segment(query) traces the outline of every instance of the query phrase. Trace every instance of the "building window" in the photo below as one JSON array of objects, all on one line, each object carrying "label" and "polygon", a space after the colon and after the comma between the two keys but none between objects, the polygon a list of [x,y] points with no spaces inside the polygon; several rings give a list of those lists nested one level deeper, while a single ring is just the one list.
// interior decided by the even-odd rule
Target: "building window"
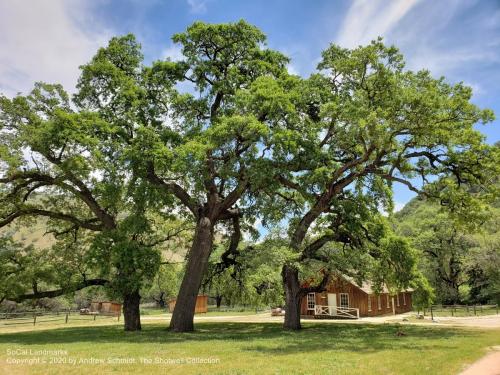
[{"label": "building window", "polygon": [[347,293],[340,293],[340,307],[343,308],[348,308],[349,306],[349,297]]},{"label": "building window", "polygon": [[371,308],[371,297],[372,296],[368,295],[368,311],[369,311],[373,310]]},{"label": "building window", "polygon": [[400,304],[399,293],[398,292],[396,296],[397,300],[397,305],[399,308]]},{"label": "building window", "polygon": [[403,304],[406,305],[406,293],[403,293]]},{"label": "building window", "polygon": [[382,308],[381,296],[379,294],[377,297],[378,306],[378,310],[381,310]]},{"label": "building window", "polygon": [[308,293],[307,296],[307,310],[314,310],[315,308],[315,293]]},{"label": "building window", "polygon": [[385,296],[387,296],[387,308],[390,308],[390,298],[389,293]]}]

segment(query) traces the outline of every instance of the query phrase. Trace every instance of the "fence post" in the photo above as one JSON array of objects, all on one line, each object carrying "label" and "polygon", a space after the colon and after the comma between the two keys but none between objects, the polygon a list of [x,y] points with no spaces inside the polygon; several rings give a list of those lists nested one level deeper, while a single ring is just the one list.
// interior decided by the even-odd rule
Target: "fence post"
[{"label": "fence post", "polygon": [[433,308],[431,304],[430,308],[431,316],[431,320],[434,320],[433,315]]}]

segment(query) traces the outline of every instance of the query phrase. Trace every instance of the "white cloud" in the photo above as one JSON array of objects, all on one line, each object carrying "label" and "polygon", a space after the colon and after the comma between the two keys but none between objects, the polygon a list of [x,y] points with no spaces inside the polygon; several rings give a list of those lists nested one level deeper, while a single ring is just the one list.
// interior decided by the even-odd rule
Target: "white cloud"
[{"label": "white cloud", "polygon": [[445,52],[441,51],[436,47],[426,46],[420,46],[415,52],[414,56],[409,61],[408,68],[417,70],[420,69],[428,69],[435,75],[440,75],[448,73],[458,68],[462,68],[467,64],[471,63],[475,64],[486,63],[495,63],[500,61],[500,56],[492,50],[480,50],[473,47],[469,47],[466,49],[449,49]]},{"label": "white cloud", "polygon": [[354,0],[351,5],[337,35],[336,42],[344,47],[355,47],[358,45],[367,43],[378,36],[383,36],[394,28],[397,24],[413,7],[419,0],[394,0],[390,1],[380,0]]},{"label": "white cloud", "polygon": [[406,204],[407,203],[397,202],[398,201],[394,202],[394,212],[397,212],[403,209]]},{"label": "white cloud", "polygon": [[57,0],[45,1],[30,0],[26,1],[0,1],[0,92],[10,96],[14,95],[18,92],[25,93],[31,89],[35,81],[44,81],[52,83],[61,83],[69,92],[73,91],[79,72],[78,66],[88,61],[99,46],[104,44],[110,38],[110,32],[94,24],[89,27],[88,23],[92,23],[92,15],[84,0],[71,1]]},{"label": "white cloud", "polygon": [[187,2],[190,8],[190,11],[197,14],[204,13],[207,11],[207,4],[208,0],[187,0]]},{"label": "white cloud", "polygon": [[485,90],[483,88],[479,83],[464,81],[464,85],[470,87],[474,96],[477,97],[481,95],[485,94]]},{"label": "white cloud", "polygon": [[161,58],[164,59],[168,58],[172,61],[177,61],[181,60],[185,57],[182,53],[182,47],[179,45],[175,44],[168,47],[164,50],[163,50],[161,54]]},{"label": "white cloud", "polygon": [[299,69],[292,63],[289,63],[287,67],[289,74],[296,75],[300,75]]},{"label": "white cloud", "polygon": [[[407,203],[396,201],[395,200],[394,205],[393,213],[395,213],[403,209],[406,204]],[[381,215],[386,217],[389,216],[389,212],[381,205],[379,205],[378,210]]]}]

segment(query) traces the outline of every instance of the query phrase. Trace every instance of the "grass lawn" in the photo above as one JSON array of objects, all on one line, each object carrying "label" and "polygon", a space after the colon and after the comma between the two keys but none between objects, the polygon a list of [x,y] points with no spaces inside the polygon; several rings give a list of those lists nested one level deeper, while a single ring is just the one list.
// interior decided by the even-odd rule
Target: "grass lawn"
[{"label": "grass lawn", "polygon": [[[166,330],[166,324],[148,323],[143,325],[143,331],[138,333],[123,332],[121,325],[58,328],[23,332],[0,333],[0,374],[79,374],[83,373],[186,374],[326,374],[455,374],[465,365],[471,363],[484,355],[490,345],[500,345],[500,330],[481,330],[418,326],[404,326],[405,337],[396,337],[396,325],[329,324],[305,323],[302,332],[283,332],[279,323],[222,323],[198,323],[196,333],[174,334]],[[20,364],[8,364],[7,361],[31,359],[38,358],[48,363]],[[35,353],[36,350],[65,350],[68,354],[56,355]],[[213,364],[195,363],[174,363],[179,360],[187,362],[191,357],[200,360],[213,360]],[[77,364],[65,363],[71,360],[93,360],[94,364]],[[152,360],[151,364],[141,364],[141,358]],[[49,363],[54,356],[59,363]],[[136,363],[117,363],[121,360]],[[105,364],[95,364],[99,360],[103,360]],[[161,358],[163,363],[155,364]],[[28,351],[24,356],[22,350]]]},{"label": "grass lawn", "polygon": [[141,316],[157,315],[166,314],[168,313],[168,309],[164,308],[158,308],[154,307],[156,308],[141,308],[140,311]]}]

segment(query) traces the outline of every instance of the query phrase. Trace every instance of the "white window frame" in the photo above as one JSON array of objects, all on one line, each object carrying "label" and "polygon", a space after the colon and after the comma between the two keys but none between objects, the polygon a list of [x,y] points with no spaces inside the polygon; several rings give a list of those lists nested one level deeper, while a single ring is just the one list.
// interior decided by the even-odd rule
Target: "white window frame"
[{"label": "white window frame", "polygon": [[[340,308],[349,308],[349,302],[350,304],[349,298],[349,294],[347,293],[340,293]],[[346,306],[343,302],[343,299],[344,295],[347,301],[347,305]]]},{"label": "white window frame", "polygon": [[400,304],[400,298],[399,297],[400,293],[397,293],[396,297],[397,301],[397,305],[399,308]]},{"label": "white window frame", "polygon": [[381,310],[382,309],[382,305],[381,296],[379,293],[377,296],[378,310]]},{"label": "white window frame", "polygon": [[371,297],[372,296],[368,295],[368,311],[372,311],[371,301]]},{"label": "white window frame", "polygon": [[307,310],[310,311],[312,310],[313,312],[315,309],[316,301],[315,297],[315,293],[313,292],[307,294],[307,301],[306,299],[307,305]]},{"label": "white window frame", "polygon": [[403,305],[406,305],[406,293],[405,292],[401,293],[403,294]]},{"label": "white window frame", "polygon": [[392,307],[390,305],[390,296],[388,292],[386,296],[387,296],[387,308],[388,308]]}]

